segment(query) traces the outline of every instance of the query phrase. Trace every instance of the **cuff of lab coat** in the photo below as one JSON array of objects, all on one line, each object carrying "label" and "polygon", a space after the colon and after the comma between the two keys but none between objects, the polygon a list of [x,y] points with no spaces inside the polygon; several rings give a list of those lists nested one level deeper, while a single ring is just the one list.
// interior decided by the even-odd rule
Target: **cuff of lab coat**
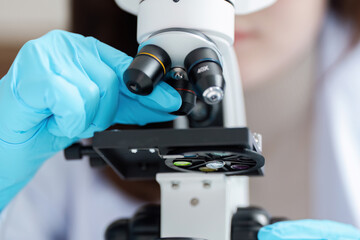
[{"label": "cuff of lab coat", "polygon": [[6,223],[7,218],[8,214],[9,211],[13,204],[12,203],[11,201],[5,208],[0,211],[0,239],[5,239]]}]

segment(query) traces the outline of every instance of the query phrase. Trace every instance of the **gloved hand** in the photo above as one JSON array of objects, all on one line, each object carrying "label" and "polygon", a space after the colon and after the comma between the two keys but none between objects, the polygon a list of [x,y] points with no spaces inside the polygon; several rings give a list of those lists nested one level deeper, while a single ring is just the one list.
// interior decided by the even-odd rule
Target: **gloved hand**
[{"label": "gloved hand", "polygon": [[101,131],[116,123],[142,125],[152,122],[170,121],[175,117],[167,113],[178,110],[181,104],[181,98],[177,91],[165,83],[160,83],[149,96],[139,96],[128,91],[122,80],[123,73],[132,61],[131,57],[93,38],[57,30],[49,33],[39,39],[28,42],[20,51],[8,73],[0,82],[0,211],[33,176],[45,160],[79,139],[91,137],[95,131]]},{"label": "gloved hand", "polygon": [[306,239],[317,240],[351,240],[360,239],[360,231],[357,229],[350,225],[324,220],[300,220],[296,221],[290,221],[280,222],[264,227],[259,231],[258,236],[258,240],[280,240],[284,239],[289,240],[293,239],[300,240]]}]

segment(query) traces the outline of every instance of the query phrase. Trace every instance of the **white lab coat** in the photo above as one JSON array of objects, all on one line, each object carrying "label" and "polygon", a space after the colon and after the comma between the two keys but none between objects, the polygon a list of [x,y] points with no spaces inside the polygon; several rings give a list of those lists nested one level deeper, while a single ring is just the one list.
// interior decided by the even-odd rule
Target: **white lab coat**
[{"label": "white lab coat", "polygon": [[[119,218],[131,216],[142,203],[123,194],[109,184],[98,174],[96,169],[91,169],[86,161],[74,162],[66,162],[59,153],[54,159],[47,161],[33,180],[11,203],[2,214],[0,226],[0,240],[20,240],[24,239],[49,240],[62,239],[77,240],[81,239],[94,240],[103,239],[103,235],[106,228],[111,222]],[[360,227],[360,177],[360,101],[360,44],[353,52],[342,60],[326,77],[319,85],[316,102],[313,157],[312,163],[313,217],[331,219],[351,223]],[[347,29],[332,17],[328,19],[323,35],[320,52],[321,73],[326,70],[338,59],[346,44],[349,35]]]},{"label": "white lab coat", "polygon": [[350,28],[342,24],[333,17],[329,17],[322,36],[320,54],[321,63],[320,72],[324,77],[319,80],[316,98],[313,144],[312,174],[312,210],[314,217],[328,219],[350,223],[360,228],[360,43],[346,55],[345,53],[349,42]]},{"label": "white lab coat", "polygon": [[120,218],[129,218],[143,203],[136,199],[131,198],[121,192],[100,174],[100,169],[91,168],[88,161],[65,161],[62,152],[46,162],[34,178],[17,196],[5,210],[5,214],[0,225],[0,240],[55,240],[59,239],[76,240],[95,240],[104,239],[104,233],[107,227],[114,221]]}]

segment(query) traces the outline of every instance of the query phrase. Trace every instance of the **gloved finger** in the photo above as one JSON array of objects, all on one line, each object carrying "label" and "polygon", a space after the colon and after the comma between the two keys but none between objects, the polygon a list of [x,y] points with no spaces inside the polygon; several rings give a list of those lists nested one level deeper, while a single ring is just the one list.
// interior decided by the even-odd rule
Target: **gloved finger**
[{"label": "gloved finger", "polygon": [[296,239],[298,240],[303,239],[319,240],[326,239],[342,239],[346,240],[355,239],[360,239],[360,231],[352,226],[346,224],[325,220],[299,220],[297,221],[290,221],[280,222],[264,227],[259,231],[258,235],[258,239],[261,240]]},{"label": "gloved finger", "polygon": [[100,58],[104,62],[113,69],[116,73],[119,79],[120,87],[120,91],[126,95],[131,98],[136,99],[144,105],[153,109],[166,112],[171,112],[175,111],[179,109],[181,105],[181,96],[176,90],[166,83],[161,82],[156,86],[151,94],[147,96],[140,96],[133,93],[128,90],[123,81],[123,75],[128,66],[131,64],[132,58],[114,48],[99,41],[96,42]]},{"label": "gloved finger", "polygon": [[154,89],[152,93],[146,96],[137,95],[129,91],[123,81],[120,81],[120,91],[127,96],[141,103],[145,106],[154,110],[156,110],[170,113],[171,112],[176,111],[180,108],[182,101],[180,94],[172,87],[168,84],[164,82],[160,82]]},{"label": "gloved finger", "polygon": [[0,112],[2,113],[0,119],[0,138],[4,141],[10,143],[18,144],[23,142],[27,140],[33,136],[37,131],[40,123],[50,115],[49,111],[41,109],[34,108],[28,105],[22,101],[19,97],[17,91],[18,87],[17,84],[13,84],[15,76],[12,71],[10,71],[4,78],[0,80],[0,104]]},{"label": "gloved finger", "polygon": [[[27,43],[22,49],[18,56],[19,61],[14,62],[18,71],[21,70],[23,75],[28,77],[18,78],[14,78],[18,86],[16,90],[20,99],[27,105],[41,110],[50,109],[50,114],[54,114],[49,124],[51,131],[59,136],[73,137],[82,132],[90,125],[95,115],[98,105],[100,97],[99,89],[96,84],[91,81],[84,70],[78,58],[74,57],[69,60],[68,56],[72,56],[74,50],[69,39],[61,39],[70,43],[62,47],[62,52],[60,55],[55,48],[48,48],[44,49],[42,43],[46,46],[44,42],[48,38],[54,38],[53,41],[59,41],[59,35],[54,33],[52,34],[47,34],[46,37]],[[70,126],[66,122],[68,118],[72,121],[69,113],[69,109],[78,108],[78,102],[82,107],[85,115],[77,125]],[[80,94],[82,101],[76,100],[70,95],[61,90],[66,81],[70,84],[66,87],[74,86]],[[36,64],[27,64],[35,60],[39,62]],[[74,107],[66,108],[73,103]],[[83,51],[88,53],[88,47]],[[81,111],[77,110],[76,115]],[[54,60],[50,58],[56,56]],[[48,64],[54,62],[57,64]],[[60,108],[63,103],[64,107]],[[60,111],[64,111],[63,115]]]},{"label": "gloved finger", "polygon": [[182,101],[180,94],[172,87],[168,84],[164,82],[160,82],[150,95],[146,96],[139,96],[137,99],[143,106],[156,110],[169,113],[172,112],[176,111],[181,107]]},{"label": "gloved finger", "polygon": [[100,41],[96,40],[96,45],[99,55],[100,59],[111,68],[115,72],[119,79],[120,80],[122,81],[123,75],[123,74],[128,67],[131,63],[133,59],[133,58],[118,50]]},{"label": "gloved finger", "polygon": [[96,111],[95,116],[92,122],[88,128],[84,132],[79,135],[79,137],[84,138],[88,138],[93,136],[94,132],[102,131],[106,129],[111,126],[114,122],[115,115],[117,110],[117,106],[119,95],[119,85],[117,76],[113,70],[105,64],[94,58],[82,63],[89,77],[93,82],[97,84],[100,90],[100,98],[98,110]]},{"label": "gloved finger", "polygon": [[84,98],[81,94],[78,87],[70,83],[59,76],[52,78],[51,84],[54,86],[50,88],[51,90],[45,97],[46,106],[47,106],[52,114],[49,120],[47,125],[49,132],[57,136],[73,138],[85,130],[90,123],[87,119],[92,118],[87,116],[91,111],[90,115],[94,115],[94,110],[91,110],[89,106],[86,108],[87,102],[86,104],[87,99]]},{"label": "gloved finger", "polygon": [[123,77],[124,73],[126,70],[130,65],[133,59],[133,58],[118,50],[106,44],[99,41],[97,41],[96,44],[100,59],[112,69],[116,74],[118,78],[120,87],[120,91],[127,95],[127,96],[131,97],[135,99],[139,96],[129,91],[125,85],[123,81]]},{"label": "gloved finger", "polygon": [[[72,133],[76,135],[66,136],[69,137],[73,137],[77,136],[87,129],[93,122],[97,112],[99,108],[99,106],[101,95],[99,86],[94,82],[92,80],[87,73],[80,62],[73,62],[79,66],[74,69],[70,69],[70,71],[64,70],[62,73],[62,78],[77,88],[83,100],[83,105],[85,113],[85,118],[82,126],[79,126],[77,130]],[[89,60],[91,59],[89,56]]]},{"label": "gloved finger", "polygon": [[126,124],[132,124],[143,125],[154,122],[163,122],[170,121],[174,120],[177,116],[171,115],[167,112],[160,111],[158,110],[154,110],[145,106],[139,102],[129,97],[122,93],[120,95],[118,108],[119,108],[115,117],[115,123]]}]

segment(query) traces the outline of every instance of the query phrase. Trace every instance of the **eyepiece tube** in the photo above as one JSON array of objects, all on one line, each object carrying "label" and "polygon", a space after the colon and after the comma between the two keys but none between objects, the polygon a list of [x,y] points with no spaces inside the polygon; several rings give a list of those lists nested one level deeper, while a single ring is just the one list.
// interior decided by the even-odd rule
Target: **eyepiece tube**
[{"label": "eyepiece tube", "polygon": [[139,52],[135,57],[133,61],[128,68],[124,73],[123,78],[126,85],[128,89],[132,92],[136,94],[143,95],[148,95],[152,92],[154,88],[170,69],[171,65],[171,60],[169,55],[161,48],[155,45],[145,45]]}]

